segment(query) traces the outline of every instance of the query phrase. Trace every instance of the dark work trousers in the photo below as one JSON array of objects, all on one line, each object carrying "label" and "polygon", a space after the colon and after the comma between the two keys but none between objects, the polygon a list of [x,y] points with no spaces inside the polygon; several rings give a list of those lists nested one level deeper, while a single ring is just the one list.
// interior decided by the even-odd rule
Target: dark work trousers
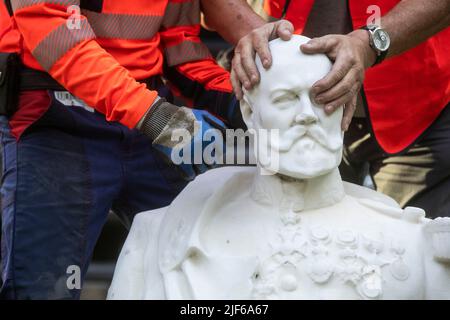
[{"label": "dark work trousers", "polygon": [[361,184],[368,170],[377,190],[388,195],[398,201],[402,207],[411,206],[423,208],[426,212],[428,217],[450,216],[450,104],[442,112],[438,118],[418,140],[409,148],[399,155],[388,155],[381,150],[370,133],[366,118],[354,118],[352,123],[344,139],[344,158],[340,167],[341,175],[345,181]]},{"label": "dark work trousers", "polygon": [[[70,106],[61,102],[53,91],[24,92],[29,101],[41,101],[49,104],[49,110],[18,139],[12,135],[8,118],[0,117],[1,156],[3,165],[1,190],[2,220],[2,278],[1,299],[78,299],[81,293],[76,277],[83,279],[90,261],[94,247],[111,208],[129,226],[136,213],[169,205],[185,185],[178,173],[162,161],[148,139],[136,130],[131,130],[118,123],[107,122],[103,115],[83,106]],[[60,97],[65,95],[59,91]]]}]

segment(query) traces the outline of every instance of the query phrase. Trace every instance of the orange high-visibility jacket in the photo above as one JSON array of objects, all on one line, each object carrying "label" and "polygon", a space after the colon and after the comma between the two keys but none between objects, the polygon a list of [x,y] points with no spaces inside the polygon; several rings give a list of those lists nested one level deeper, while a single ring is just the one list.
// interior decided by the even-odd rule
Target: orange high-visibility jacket
[{"label": "orange high-visibility jacket", "polygon": [[23,62],[27,67],[46,71],[64,87],[74,95],[106,116],[108,121],[118,121],[132,129],[153,103],[157,95],[155,91],[148,90],[145,85],[136,81],[163,74],[163,66],[167,67],[168,73],[181,93],[187,94],[189,99],[199,107],[204,107],[214,112],[234,99],[228,73],[217,65],[207,49],[199,40],[200,24],[200,7],[199,0],[31,0],[11,0],[14,15],[10,17],[3,2],[0,3],[0,52],[19,52]]},{"label": "orange high-visibility jacket", "polygon": [[[394,154],[402,151],[415,142],[434,121],[450,101],[450,28],[447,28],[418,46],[398,56],[388,59],[381,64],[368,70],[364,84],[364,88],[372,130],[380,146],[388,153]],[[380,8],[383,16],[400,2],[400,0],[349,0],[349,8],[355,30],[367,24],[367,19],[371,16],[372,12],[367,13],[369,6],[376,5]],[[291,0],[285,14],[285,18],[293,23],[297,34],[302,33],[315,0]],[[281,18],[285,8],[286,0],[265,0],[265,9],[269,15],[277,19]]]}]

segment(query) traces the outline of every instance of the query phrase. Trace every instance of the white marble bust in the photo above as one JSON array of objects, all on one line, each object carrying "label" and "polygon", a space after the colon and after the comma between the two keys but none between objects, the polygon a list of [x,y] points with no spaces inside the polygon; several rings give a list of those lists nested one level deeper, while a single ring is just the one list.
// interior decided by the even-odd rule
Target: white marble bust
[{"label": "white marble bust", "polygon": [[[276,167],[259,162],[257,167],[229,167],[209,171],[190,183],[169,207],[140,214],[136,217],[119,259],[108,297],[112,299],[434,299],[450,299],[450,218],[426,219],[423,210],[416,208],[401,209],[393,199],[369,189],[342,182],[337,168],[341,160],[343,134],[340,129],[342,111],[326,116],[322,107],[311,102],[309,91],[314,82],[323,77],[332,65],[324,55],[305,56],[297,48],[308,39],[297,35],[290,42],[274,40],[270,44],[274,62],[270,70],[264,70],[259,62],[262,83],[251,92],[247,92],[242,107],[244,119],[250,129],[280,129],[280,139],[269,139],[268,144],[280,156]],[[261,169],[275,174],[262,176]]]}]

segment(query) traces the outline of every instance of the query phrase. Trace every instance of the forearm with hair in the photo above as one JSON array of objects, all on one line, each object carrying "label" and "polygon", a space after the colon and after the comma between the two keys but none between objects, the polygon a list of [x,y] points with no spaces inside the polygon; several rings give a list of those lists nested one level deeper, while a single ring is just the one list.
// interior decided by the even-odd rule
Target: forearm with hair
[{"label": "forearm with hair", "polygon": [[202,10],[205,16],[205,21],[208,26],[220,33],[225,40],[235,45],[242,37],[246,35],[254,29],[259,27],[266,22],[257,14],[252,9],[245,0],[201,0]]},{"label": "forearm with hair", "polygon": [[450,25],[450,0],[403,0],[387,14],[381,20],[381,25],[389,34],[391,38],[391,47],[389,51],[388,57],[397,55],[416,46],[427,39]]}]

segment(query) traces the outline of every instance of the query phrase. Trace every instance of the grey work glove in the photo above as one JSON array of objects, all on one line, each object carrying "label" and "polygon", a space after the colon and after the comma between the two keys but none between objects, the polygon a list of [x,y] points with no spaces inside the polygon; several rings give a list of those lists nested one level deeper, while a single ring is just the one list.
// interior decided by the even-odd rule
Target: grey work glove
[{"label": "grey work glove", "polygon": [[[185,107],[178,107],[168,102],[161,97],[157,102],[155,102],[136,127],[139,130],[151,139],[153,147],[160,151],[167,162],[173,163],[172,157],[174,152],[183,153],[183,150],[190,150],[190,157],[184,162],[177,166],[182,173],[184,178],[189,181],[194,179],[197,175],[217,166],[217,163],[206,163],[202,157],[200,163],[196,163],[194,156],[196,150],[201,150],[203,155],[204,149],[212,143],[216,143],[216,140],[212,141],[204,141],[205,132],[209,130],[219,130],[219,135],[223,138],[225,135],[226,125],[216,117],[204,110],[192,109]],[[190,139],[188,142],[184,141],[183,147],[179,145],[179,141],[173,141],[174,134],[177,129],[185,129],[189,134]],[[224,146],[221,151],[224,153]],[[222,146],[226,145],[222,142]]]}]

